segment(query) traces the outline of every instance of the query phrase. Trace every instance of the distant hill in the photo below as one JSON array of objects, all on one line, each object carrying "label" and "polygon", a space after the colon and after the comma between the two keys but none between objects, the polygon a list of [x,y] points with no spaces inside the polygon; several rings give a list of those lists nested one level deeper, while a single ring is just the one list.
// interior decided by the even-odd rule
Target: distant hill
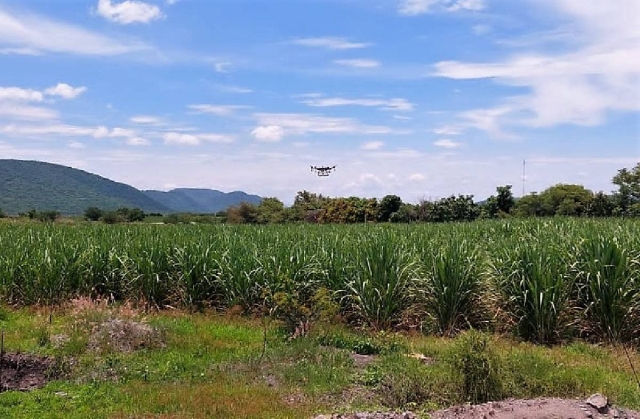
[{"label": "distant hill", "polygon": [[82,214],[86,208],[93,206],[106,210],[116,209],[122,207],[139,208],[148,213],[156,212],[161,213],[179,212],[210,213],[219,211],[242,202],[261,203],[260,197],[242,192],[226,193],[214,190],[202,189],[176,189],[168,192],[154,191],[141,191],[131,186],[121,183],[81,170],[45,162],[0,159],[0,208],[4,213],[11,214],[25,213],[31,209],[42,210],[55,210],[67,215]]},{"label": "distant hill", "polygon": [[39,210],[56,210],[67,215],[82,214],[87,207],[93,206],[109,210],[121,207],[140,208],[147,212],[169,212],[167,208],[153,200],[137,189],[125,184],[116,182],[81,170],[60,165],[37,161],[5,160],[0,159],[0,208],[4,212],[10,214],[16,214],[34,209]]},{"label": "distant hill", "polygon": [[260,204],[261,197],[244,193],[246,192],[236,191],[227,193],[216,190],[203,189],[179,188],[166,192],[150,190],[144,192],[147,196],[167,208],[173,212],[212,213],[224,210],[231,206],[237,205],[242,202],[247,202],[253,204]]}]

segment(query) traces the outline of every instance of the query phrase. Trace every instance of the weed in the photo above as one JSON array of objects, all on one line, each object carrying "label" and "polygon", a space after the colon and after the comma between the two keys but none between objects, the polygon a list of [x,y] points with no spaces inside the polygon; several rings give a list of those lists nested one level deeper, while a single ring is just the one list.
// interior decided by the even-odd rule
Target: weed
[{"label": "weed", "polygon": [[463,334],[457,339],[453,354],[452,362],[455,370],[459,371],[462,376],[463,382],[463,392],[467,401],[475,404],[500,399],[502,395],[502,387],[499,370],[499,363],[498,359],[490,347],[490,340],[488,336],[479,332],[473,330]]}]

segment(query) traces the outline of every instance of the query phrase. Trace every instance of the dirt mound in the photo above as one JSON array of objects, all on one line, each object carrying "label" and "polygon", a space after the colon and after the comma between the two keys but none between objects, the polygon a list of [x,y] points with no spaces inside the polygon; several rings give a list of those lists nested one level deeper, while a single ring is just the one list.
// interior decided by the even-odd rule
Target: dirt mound
[{"label": "dirt mound", "polygon": [[34,389],[43,387],[53,376],[53,368],[55,364],[55,360],[48,357],[41,357],[27,354],[9,353],[4,353],[0,365],[0,392],[17,390],[20,391],[29,391]]},{"label": "dirt mound", "polygon": [[359,413],[345,414],[323,415],[317,416],[313,419],[416,419],[415,415],[409,412],[398,413],[382,412],[357,412]]},{"label": "dirt mound", "polygon": [[614,408],[607,405],[600,410],[590,405],[586,401],[548,398],[531,400],[508,400],[472,406],[468,405],[453,407],[430,414],[432,419],[476,419],[480,418],[503,419],[606,419],[610,418],[627,419],[640,419],[640,413],[633,411]]},{"label": "dirt mound", "polygon": [[131,352],[145,348],[156,348],[165,346],[164,339],[162,333],[148,324],[138,322],[131,320],[111,319],[94,326],[89,339],[88,345],[89,349],[99,352]]}]

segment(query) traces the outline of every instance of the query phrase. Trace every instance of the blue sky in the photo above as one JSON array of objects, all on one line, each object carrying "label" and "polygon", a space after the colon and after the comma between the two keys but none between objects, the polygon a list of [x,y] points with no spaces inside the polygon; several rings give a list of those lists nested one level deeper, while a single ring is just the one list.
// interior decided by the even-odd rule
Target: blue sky
[{"label": "blue sky", "polygon": [[[612,191],[611,178],[622,167],[633,167],[640,159],[640,2],[636,0],[193,0],[0,0],[0,158],[32,159],[66,164],[144,189],[204,187],[227,191],[242,190],[291,202],[296,192],[304,189],[332,196],[380,197],[394,192],[410,203],[462,193],[482,199],[494,192],[496,185],[510,184],[521,195],[523,158],[527,161],[526,191],[540,191],[556,183],[580,183],[594,190]],[[337,171],[325,179],[312,175],[309,165],[337,165]]]}]

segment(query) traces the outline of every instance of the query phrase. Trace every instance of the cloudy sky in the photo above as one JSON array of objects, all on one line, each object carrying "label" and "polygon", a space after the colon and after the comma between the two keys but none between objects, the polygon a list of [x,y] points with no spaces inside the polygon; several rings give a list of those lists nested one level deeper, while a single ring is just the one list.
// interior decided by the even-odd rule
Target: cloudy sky
[{"label": "cloudy sky", "polygon": [[[410,202],[462,193],[484,199],[499,185],[512,183],[518,196],[522,190],[522,161],[527,160],[526,191],[538,191],[557,183],[581,183],[594,190],[612,191],[611,178],[621,167],[630,167],[640,160],[640,0],[117,0],[0,0],[0,158],[33,159],[65,164],[141,188],[166,190],[175,187],[207,187],[225,191],[242,190],[291,202],[296,192],[304,189],[333,196],[381,197],[392,192]],[[311,174],[309,165],[337,165],[337,171],[326,179]]]}]

